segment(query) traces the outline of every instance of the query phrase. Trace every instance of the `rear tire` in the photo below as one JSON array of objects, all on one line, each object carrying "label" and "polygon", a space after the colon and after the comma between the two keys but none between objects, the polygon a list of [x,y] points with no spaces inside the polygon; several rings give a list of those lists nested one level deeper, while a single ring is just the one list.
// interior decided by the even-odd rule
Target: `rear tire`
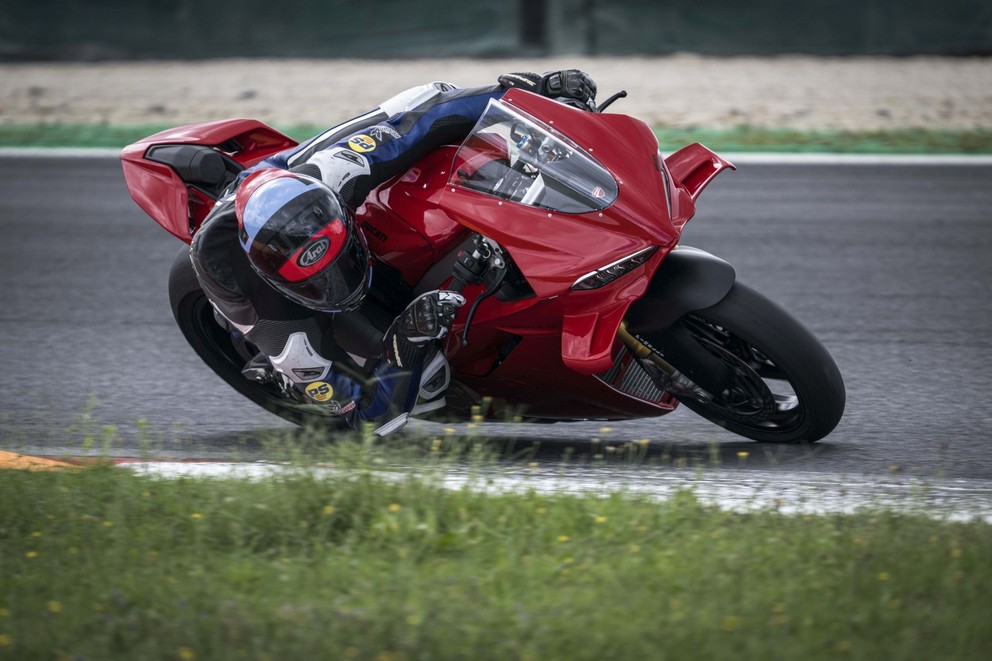
[{"label": "rear tire", "polygon": [[169,279],[170,301],[176,322],[189,344],[203,361],[230,386],[261,407],[293,423],[303,426],[318,426],[324,428],[348,428],[343,418],[339,416],[302,410],[282,394],[278,387],[272,384],[262,384],[247,378],[240,372],[251,356],[244,343],[237,342],[230,332],[218,323],[213,307],[200,287],[190,261],[188,249],[183,248],[174,260]]},{"label": "rear tire", "polygon": [[[842,377],[833,359],[820,342],[804,327],[783,309],[756,291],[736,282],[726,296],[713,306],[687,314],[676,321],[699,343],[728,367],[731,375],[729,387],[707,404],[686,396],[678,396],[681,402],[691,410],[732,432],[757,441],[781,443],[814,442],[828,435],[837,425],[843,414],[846,396]],[[686,358],[673,353],[664,357],[682,372],[690,372],[694,366],[686,363]],[[643,337],[656,346],[665,347],[664,333],[644,332]]]}]

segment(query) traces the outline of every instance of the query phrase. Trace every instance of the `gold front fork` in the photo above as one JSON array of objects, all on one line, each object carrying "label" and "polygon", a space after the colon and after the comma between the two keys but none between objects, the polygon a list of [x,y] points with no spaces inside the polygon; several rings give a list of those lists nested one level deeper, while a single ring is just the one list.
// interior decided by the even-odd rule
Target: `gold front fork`
[{"label": "gold front fork", "polygon": [[669,363],[660,355],[642,342],[628,331],[626,321],[623,321],[618,330],[618,336],[627,348],[640,360],[648,360],[659,367],[666,375],[673,376],[678,373],[677,369]]},{"label": "gold front fork", "polygon": [[709,393],[683,374],[655,351],[642,342],[627,330],[627,325],[624,320],[617,331],[617,335],[624,344],[634,355],[660,388],[677,396],[687,396],[704,403],[712,401],[713,397]]}]

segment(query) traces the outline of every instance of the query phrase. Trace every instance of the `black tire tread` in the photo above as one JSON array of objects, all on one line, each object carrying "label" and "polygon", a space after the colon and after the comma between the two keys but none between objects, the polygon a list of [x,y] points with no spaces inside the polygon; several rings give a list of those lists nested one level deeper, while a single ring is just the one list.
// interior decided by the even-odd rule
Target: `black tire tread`
[{"label": "black tire tread", "polygon": [[686,398],[682,401],[687,407],[728,430],[758,441],[783,443],[814,442],[825,437],[836,427],[844,412],[846,395],[842,376],[835,362],[823,344],[787,311],[752,288],[737,282],[723,299],[711,307],[696,311],[694,315],[723,326],[765,354],[786,374],[800,401],[802,420],[797,429],[765,431],[716,416],[705,404]]}]

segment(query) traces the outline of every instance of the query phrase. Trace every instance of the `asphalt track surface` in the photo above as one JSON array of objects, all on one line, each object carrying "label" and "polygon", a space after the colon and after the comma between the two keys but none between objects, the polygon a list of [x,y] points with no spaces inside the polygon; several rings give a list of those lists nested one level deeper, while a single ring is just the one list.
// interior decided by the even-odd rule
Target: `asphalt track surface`
[{"label": "asphalt track surface", "polygon": [[[522,446],[541,442],[537,460],[556,461],[565,447],[596,452],[589,438],[618,441],[648,438],[652,454],[740,468],[739,452],[750,452],[745,468],[788,472],[793,475],[867,476],[870,481],[894,474],[952,478],[992,485],[992,187],[991,165],[781,164],[758,163],[721,175],[701,197],[696,216],[687,227],[682,241],[723,257],[736,266],[738,278],[773,298],[806,324],[832,352],[846,380],[848,403],[844,418],[832,435],[812,446],[767,446],[740,439],[683,409],[659,419],[604,425],[598,422],[519,427],[485,425],[482,436],[496,440],[519,439]],[[112,456],[135,456],[149,450],[160,457],[245,458],[276,430],[292,442],[294,428],[243,399],[200,363],[174,325],[167,299],[166,275],[180,244],[145,216],[127,195],[118,162],[112,158],[46,158],[0,155],[0,425],[1,448],[51,455],[80,453],[87,435],[97,447],[110,437]],[[439,434],[434,425],[415,428]]]}]

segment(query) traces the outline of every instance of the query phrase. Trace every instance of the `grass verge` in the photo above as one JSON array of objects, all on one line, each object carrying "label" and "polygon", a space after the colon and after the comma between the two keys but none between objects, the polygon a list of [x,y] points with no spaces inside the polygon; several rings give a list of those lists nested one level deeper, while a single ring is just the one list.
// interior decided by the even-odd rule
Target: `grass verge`
[{"label": "grass verge", "polygon": [[[774,512],[732,513],[706,506],[687,490],[662,503],[625,493],[590,495],[485,492],[486,477],[500,467],[474,461],[475,487],[454,490],[442,487],[440,476],[466,466],[466,452],[452,439],[401,450],[358,442],[341,443],[267,480],[155,478],[104,465],[48,472],[6,472],[0,480],[0,658],[274,659],[287,658],[432,659],[938,658],[985,659],[992,649],[987,597],[992,589],[992,526],[982,523],[949,523],[878,510],[851,515],[787,516]],[[388,470],[396,462],[416,469]]]},{"label": "grass verge", "polygon": [[[746,128],[727,130],[683,129],[658,127],[657,132],[663,150],[668,153],[692,142],[700,142],[717,151],[760,151],[793,152],[941,154],[992,154],[992,130],[956,131],[934,131],[912,130],[844,132],[808,132]],[[130,126],[80,125],[49,125],[0,126],[0,147],[87,147],[120,148],[139,139],[168,127],[164,125]],[[308,138],[326,128],[316,126],[281,127],[289,135],[298,141]]]}]

